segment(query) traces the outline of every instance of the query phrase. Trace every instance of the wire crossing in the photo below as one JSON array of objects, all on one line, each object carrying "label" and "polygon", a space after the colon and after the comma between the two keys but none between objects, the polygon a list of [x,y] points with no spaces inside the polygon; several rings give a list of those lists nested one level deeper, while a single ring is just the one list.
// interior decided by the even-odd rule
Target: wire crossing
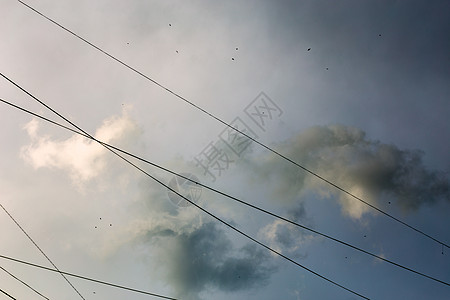
[{"label": "wire crossing", "polygon": [[[34,245],[56,270],[59,270],[53,262],[37,244],[31,237],[23,228],[14,218],[6,209],[0,202],[0,206],[5,212],[20,229]],[[81,295],[81,294],[75,287],[64,275],[65,274],[61,274],[61,275],[65,280],[80,297],[84,300],[86,299]]]},{"label": "wire crossing", "polygon": [[0,254],[0,258],[1,258],[19,263],[38,268],[45,270],[62,274],[72,277],[89,281],[104,285],[139,293],[165,299],[174,300],[178,300],[175,298],[169,297],[162,295],[144,291],[128,287],[107,282],[92,278],[63,271],[50,268],[40,265],[21,260],[6,256]]},{"label": "wire crossing", "polygon": [[[112,153],[120,158],[158,183],[187,201],[192,205],[231,229],[270,251],[275,254],[288,261],[324,280],[353,294],[365,299],[370,299],[365,296],[330,279],[301,264],[277,251],[247,234],[236,227],[228,223],[200,206],[178,192],[163,182],[141,168],[111,148],[99,142],[99,144],[103,146]],[[0,75],[6,79],[15,86],[39,103],[48,109],[68,123],[95,141],[95,138],[58,112],[49,106],[16,83],[1,73]]]},{"label": "wire crossing", "polygon": [[0,269],[1,269],[6,273],[15,279],[20,282],[24,285],[26,286],[37,294],[45,299],[50,300],[50,299],[45,296],[32,287],[28,284],[19,278],[17,277],[1,266],[0,265]]},{"label": "wire crossing", "polygon": [[123,150],[112,145],[91,137],[83,133],[63,125],[26,109],[11,103],[5,100],[0,98],[0,101],[13,107],[50,123],[94,141],[141,161],[148,164],[189,181],[209,190],[242,204],[293,225],[341,244],[388,263],[418,275],[446,285],[450,287],[450,283],[438,279],[400,264],[368,251],[336,238],[333,237],[303,225],[271,212],[223,192],[214,188],[193,180],[190,178],[142,158],[129,152]]},{"label": "wire crossing", "polygon": [[24,2],[20,0],[18,2],[47,20],[94,48],[115,61],[122,65],[171,94],[205,114],[254,142],[260,146],[281,158],[330,185],[338,190],[359,201],[376,211],[418,233],[450,249],[450,245],[445,243],[417,228],[382,210],[376,206],[366,201],[343,188],[315,172],[305,167],[279,152],[266,145],[238,129],[233,127],[228,123],[175,92],[133,67],[109,53],[57,22],[42,13]]}]

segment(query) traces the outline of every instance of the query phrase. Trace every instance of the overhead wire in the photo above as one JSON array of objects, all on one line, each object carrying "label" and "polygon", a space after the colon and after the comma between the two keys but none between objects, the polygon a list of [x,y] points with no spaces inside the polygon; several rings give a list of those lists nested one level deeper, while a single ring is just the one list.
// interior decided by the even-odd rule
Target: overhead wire
[{"label": "overhead wire", "polygon": [[64,275],[100,284],[121,289],[138,293],[165,299],[174,300],[178,299],[174,298],[162,295],[141,290],[132,288],[122,285],[120,285],[100,280],[89,277],[68,272],[54,269],[40,265],[7,256],[3,255],[0,255],[0,259],[1,258],[19,263],[34,267],[53,272],[60,273],[64,274]]},{"label": "overhead wire", "polygon": [[[326,281],[351,293],[365,299],[369,299],[369,298],[351,289],[346,287],[331,279],[311,269],[266,245],[234,226],[200,206],[175,190],[165,183],[141,168],[108,146],[98,143],[114,154],[138,170],[183,199],[189,202],[189,203],[208,215],[231,229],[263,247],[282,258],[296,265],[301,268]],[[48,109],[72,126],[85,134],[95,141],[95,138],[58,112],[46,104],[2,73],[0,75],[6,79],[23,92]]]},{"label": "overhead wire", "polygon": [[226,193],[209,186],[162,166],[140,157],[136,155],[112,145],[73,129],[19,106],[0,98],[0,102],[2,102],[17,109],[27,113],[45,121],[77,134],[127,155],[145,163],[191,182],[197,185],[235,201],[285,222],[303,229],[358,251],[405,270],[448,286],[450,286],[450,283],[444,281],[390,260],[384,257],[358,247],[339,239],[313,229],[301,224],[269,211],[252,204]]},{"label": "overhead wire", "polygon": [[45,299],[50,300],[50,299],[42,294],[38,291],[22,280],[4,268],[5,267],[0,266],[0,270],[1,269],[6,273],[15,279],[20,282],[27,287],[33,291],[37,294]]},{"label": "overhead wire", "polygon": [[16,298],[14,298],[14,297],[10,295],[6,292],[1,289],[0,288],[0,292],[4,294],[10,298],[16,300]]},{"label": "overhead wire", "polygon": [[102,53],[122,65],[171,94],[205,114],[219,122],[225,125],[229,128],[244,136],[270,152],[285,160],[315,177],[330,185],[340,191],[357,200],[378,212],[412,230],[450,249],[450,245],[411,225],[374,205],[355,195],[342,187],[300,164],[276,150],[266,145],[242,131],[232,126],[228,123],[177,93],[133,67],[99,47],[89,41],[78,34],[57,22],[21,0],[16,0],[26,7],[54,24]]},{"label": "overhead wire", "polygon": [[[34,240],[24,229],[15,219],[5,207],[0,203],[0,206],[11,219],[27,237],[41,253],[53,267],[57,270],[58,270],[58,268],[53,262],[37,244]],[[61,275],[64,279],[80,297],[84,300],[86,299],[81,295],[81,294],[75,287],[64,275],[65,274],[61,274]]]}]

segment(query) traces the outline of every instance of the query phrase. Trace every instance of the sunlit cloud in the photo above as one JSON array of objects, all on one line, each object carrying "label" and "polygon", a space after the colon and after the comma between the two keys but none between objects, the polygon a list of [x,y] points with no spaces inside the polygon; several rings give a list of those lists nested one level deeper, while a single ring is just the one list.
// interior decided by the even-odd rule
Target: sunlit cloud
[{"label": "sunlit cloud", "polygon": [[[23,126],[30,138],[30,144],[22,147],[20,152],[23,159],[35,169],[46,168],[60,169],[67,172],[75,185],[80,186],[84,183],[100,175],[106,166],[105,155],[106,149],[97,143],[79,135],[75,134],[68,138],[63,140],[58,140],[39,132],[39,123],[35,118]],[[94,136],[98,139],[104,142],[109,143],[113,142],[117,143],[131,135],[135,135],[139,130],[135,122],[125,112],[120,116],[114,116],[106,119],[96,131]]]}]

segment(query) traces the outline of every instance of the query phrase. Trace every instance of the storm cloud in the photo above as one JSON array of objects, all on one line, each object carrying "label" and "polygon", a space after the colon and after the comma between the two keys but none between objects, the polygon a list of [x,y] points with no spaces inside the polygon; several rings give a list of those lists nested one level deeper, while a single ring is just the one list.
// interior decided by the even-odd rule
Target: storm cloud
[{"label": "storm cloud", "polygon": [[158,244],[158,257],[163,263],[166,268],[165,272],[168,281],[176,291],[177,296],[184,299],[199,299],[201,292],[208,290],[219,290],[227,292],[246,290],[266,284],[270,276],[275,270],[270,256],[267,251],[258,248],[254,245],[248,244],[236,250],[231,241],[222,229],[212,222],[206,222],[195,229],[177,232],[163,227],[158,227],[147,232],[148,243]]}]

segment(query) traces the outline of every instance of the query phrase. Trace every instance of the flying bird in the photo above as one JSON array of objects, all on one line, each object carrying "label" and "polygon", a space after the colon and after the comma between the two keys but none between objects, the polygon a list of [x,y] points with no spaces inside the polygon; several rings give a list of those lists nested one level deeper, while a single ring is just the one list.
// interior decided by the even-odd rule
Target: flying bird
[{"label": "flying bird", "polygon": [[307,51],[310,51],[311,49],[312,48],[308,48]]},{"label": "flying bird", "polygon": [[231,60],[234,61],[235,60],[232,56]]},{"label": "flying bird", "polygon": [[168,26],[169,24],[169,27],[172,26],[169,22]]},{"label": "flying bird", "polygon": [[238,48],[238,47],[236,47],[235,49],[237,52]]}]

